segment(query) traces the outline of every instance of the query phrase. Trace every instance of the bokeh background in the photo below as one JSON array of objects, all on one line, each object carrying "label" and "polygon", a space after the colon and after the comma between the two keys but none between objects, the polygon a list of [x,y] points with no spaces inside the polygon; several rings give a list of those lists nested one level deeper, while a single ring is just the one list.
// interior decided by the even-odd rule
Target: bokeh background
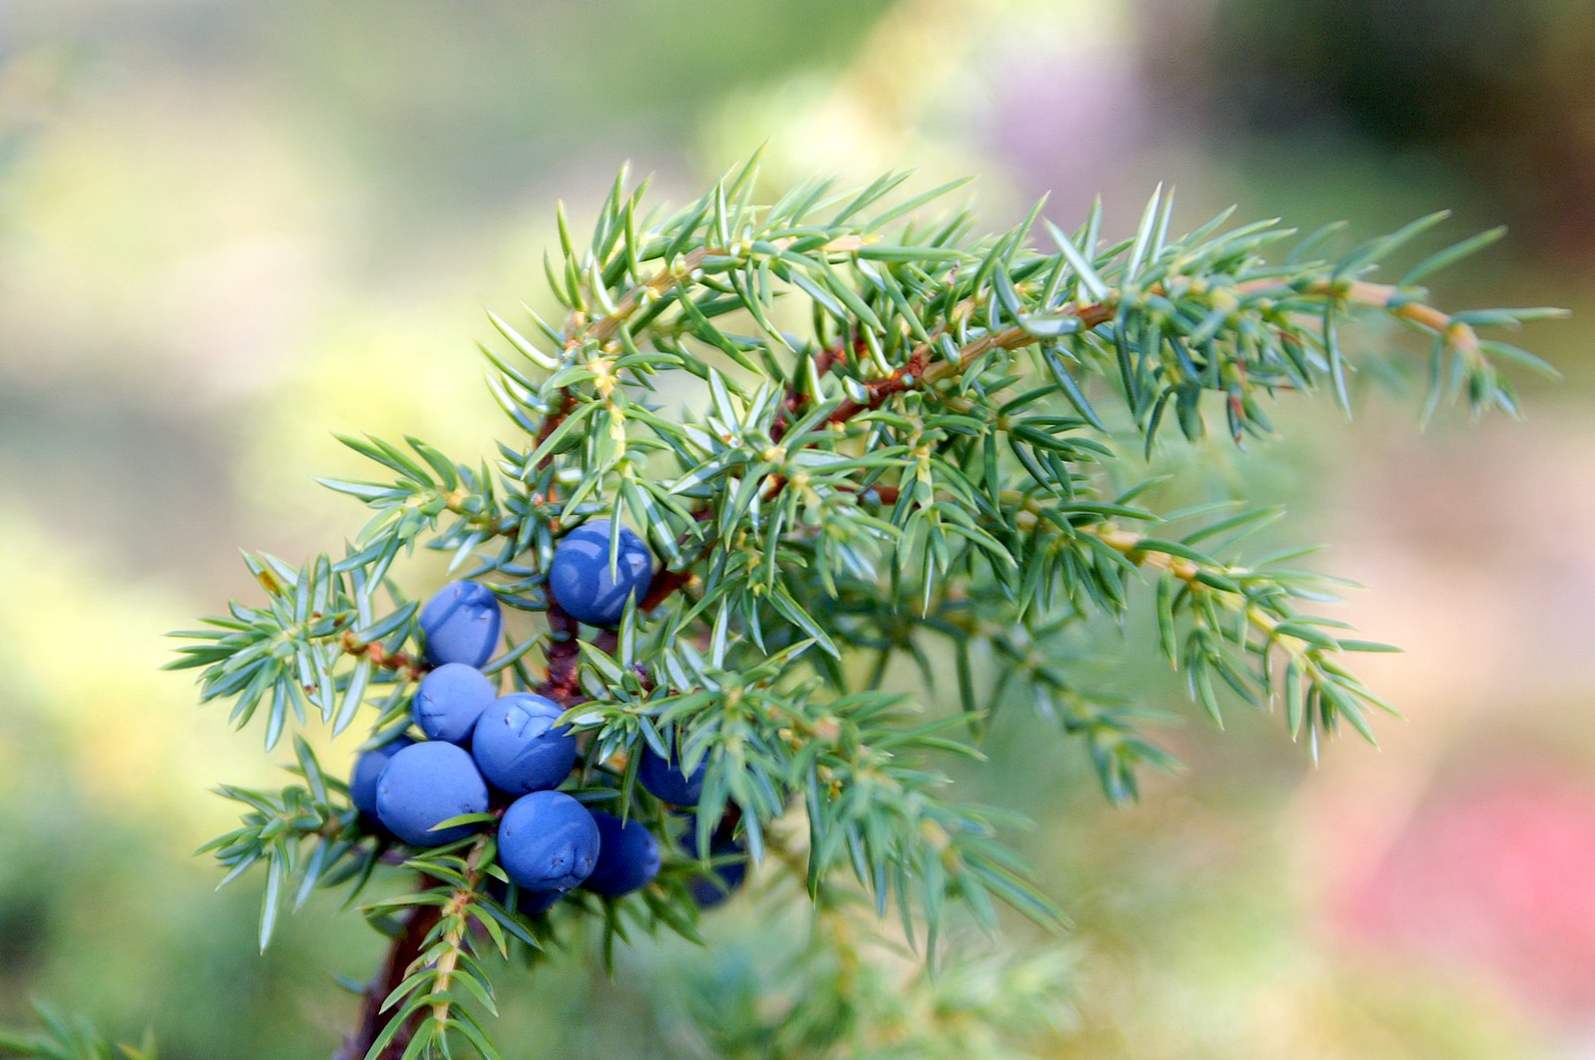
[{"label": "bokeh background", "polygon": [[[1307,227],[1345,215],[1364,236],[1449,205],[1463,234],[1505,220],[1511,241],[1438,281],[1445,305],[1562,303],[1583,314],[1531,337],[1567,378],[1525,388],[1525,422],[1447,416],[1420,435],[1412,389],[1363,386],[1351,429],[1324,403],[1279,413],[1286,436],[1258,453],[1204,447],[1217,490],[1293,506],[1280,537],[1334,543],[1322,563],[1368,585],[1340,613],[1408,651],[1364,667],[1409,720],[1382,726],[1380,750],[1342,741],[1316,769],[1271,719],[1235,715],[1222,735],[1185,706],[1161,668],[1105,639],[1099,670],[1186,722],[1162,731],[1190,766],[1119,811],[1101,801],[1080,750],[1023,710],[1003,708],[990,748],[1002,767],[969,781],[974,796],[1025,809],[1041,823],[1020,841],[1074,921],[1070,1029],[1047,1047],[1058,1056],[1595,1057],[1595,664],[1595,366],[1586,349],[1595,273],[1595,9],[1580,0],[844,0],[794,3],[211,3],[198,0],[16,0],[0,6],[0,1022],[27,1021],[27,999],[40,996],[130,1035],[153,1023],[168,1056],[202,1058],[325,1056],[352,1011],[331,974],[368,975],[380,940],[326,899],[287,922],[266,957],[252,945],[258,880],[212,895],[218,873],[190,851],[231,822],[209,785],[277,782],[254,733],[231,734],[219,709],[198,710],[185,676],[156,672],[171,650],[162,633],[251,590],[235,545],[299,557],[338,544],[362,515],[310,480],[351,466],[331,431],[415,432],[462,456],[485,451],[505,425],[481,384],[482,307],[545,303],[540,262],[557,196],[584,218],[626,157],[677,202],[764,141],[768,181],[914,165],[928,182],[973,172],[983,214],[999,226],[1050,189],[1050,216],[1072,223],[1099,190],[1122,229],[1158,180],[1174,182],[1187,224],[1230,202]],[[771,912],[739,899],[712,929],[726,951],[646,944],[622,956],[614,983],[580,959],[504,992],[510,1055],[704,1054],[669,981],[756,959]],[[1021,932],[997,946],[1045,945]]]}]

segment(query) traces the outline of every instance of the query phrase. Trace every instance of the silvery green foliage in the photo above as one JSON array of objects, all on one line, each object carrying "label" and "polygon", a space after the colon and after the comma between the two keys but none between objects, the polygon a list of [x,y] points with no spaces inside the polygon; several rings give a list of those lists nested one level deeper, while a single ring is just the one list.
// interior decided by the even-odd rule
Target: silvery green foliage
[{"label": "silvery green foliage", "polygon": [[[980,238],[969,212],[937,212],[953,184],[903,196],[906,174],[889,174],[857,192],[814,181],[764,203],[750,162],[683,209],[658,213],[620,176],[584,242],[559,214],[560,248],[545,259],[548,284],[566,309],[563,321],[491,319],[488,386],[512,429],[488,461],[461,463],[419,440],[342,439],[376,466],[367,481],[323,480],[373,510],[350,548],[296,567],[266,555],[245,555],[266,596],[207,621],[175,665],[202,669],[202,698],[229,701],[240,728],[261,715],[267,748],[297,726],[402,727],[423,662],[416,646],[416,607],[393,584],[394,563],[419,545],[448,552],[454,576],[481,579],[509,606],[530,613],[487,669],[562,703],[583,741],[577,797],[609,797],[662,831],[666,810],[634,783],[641,748],[707,768],[696,849],[726,813],[736,814],[755,861],[774,844],[820,906],[856,891],[931,955],[951,904],[989,927],[1002,903],[1046,924],[1058,914],[997,837],[1004,815],[957,800],[937,761],[979,757],[977,739],[994,703],[1022,692],[1086,749],[1111,799],[1134,797],[1139,768],[1170,764],[1125,701],[1078,685],[1062,646],[1072,626],[1152,608],[1161,652],[1215,722],[1228,700],[1279,711],[1291,736],[1312,746],[1347,724],[1371,739],[1370,714],[1389,709],[1350,669],[1354,652],[1387,650],[1314,613],[1337,582],[1292,565],[1302,550],[1248,557],[1237,543],[1279,513],[1227,505],[1159,512],[1147,506],[1146,457],[1218,426],[1238,442],[1272,435],[1272,415],[1321,390],[1349,408],[1350,378],[1363,356],[1339,340],[1351,320],[1383,318],[1428,337],[1430,387],[1424,417],[1451,400],[1515,410],[1501,366],[1549,370],[1528,352],[1480,333],[1551,314],[1540,309],[1443,313],[1427,303],[1419,280],[1494,240],[1494,231],[1428,255],[1391,286],[1366,277],[1443,218],[1439,214],[1332,257],[1325,232],[1300,239],[1271,221],[1231,226],[1228,213],[1175,235],[1172,195],[1154,194],[1129,238],[1104,238],[1099,210],[1066,232],[1034,210],[1014,229]],[[407,858],[422,887],[365,906],[374,924],[396,934],[397,973],[368,992],[367,1033],[353,1036],[348,1055],[433,1055],[462,1042],[495,1056],[482,1016],[494,1012],[491,953],[535,952],[548,931],[590,917],[614,937],[662,928],[697,937],[688,883],[702,864],[670,849],[658,883],[617,902],[586,895],[561,903],[547,923],[524,919],[487,887],[503,878],[490,830]],[[258,863],[266,869],[262,945],[284,903],[297,906],[318,885],[364,886],[387,855],[298,737],[297,782],[277,793],[222,789],[247,809],[240,828],[208,845],[233,876]],[[662,563],[648,598],[627,608],[616,632],[585,635],[550,603],[544,581],[560,534],[593,517],[636,528]],[[932,645],[954,657],[963,714],[931,715],[875,685],[898,653],[925,662]],[[994,660],[1002,688],[980,687],[976,660]]]}]

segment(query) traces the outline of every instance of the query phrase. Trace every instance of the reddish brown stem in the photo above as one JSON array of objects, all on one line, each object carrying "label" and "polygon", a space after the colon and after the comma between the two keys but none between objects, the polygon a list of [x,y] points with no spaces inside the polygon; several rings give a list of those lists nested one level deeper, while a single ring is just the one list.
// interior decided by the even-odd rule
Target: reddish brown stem
[{"label": "reddish brown stem", "polygon": [[876,485],[869,488],[865,493],[874,493],[882,505],[895,505],[900,497],[900,487],[889,485]]},{"label": "reddish brown stem", "polygon": [[891,396],[911,389],[919,384],[929,358],[929,346],[921,346],[914,351],[906,362],[885,378],[872,381],[864,385],[868,396],[862,401],[846,400],[833,411],[826,420],[831,423],[843,423],[862,413],[879,407]]},{"label": "reddish brown stem", "polygon": [[[795,385],[788,388],[782,407],[771,426],[771,439],[778,443],[785,434],[788,424],[788,417],[798,411],[806,401]],[[847,346],[841,343],[825,348],[815,355],[814,362],[816,373],[821,376],[829,372],[836,364],[847,360]],[[862,345],[860,340],[854,339],[854,352],[859,353]]]},{"label": "reddish brown stem", "polygon": [[[563,390],[559,401],[541,425],[535,439],[535,445],[541,445],[564,420],[576,403],[575,397],[567,390]],[[549,458],[545,457],[540,463],[540,467],[546,465]]]},{"label": "reddish brown stem", "polygon": [[[380,1035],[392,1013],[381,1011],[382,1003],[404,980],[410,967],[420,956],[426,938],[439,919],[441,910],[434,906],[417,906],[406,916],[401,933],[393,939],[383,964],[364,994],[359,1027],[345,1040],[341,1049],[334,1056],[334,1060],[362,1060]],[[425,1012],[419,1010],[379,1055],[379,1060],[399,1060]]]},{"label": "reddish brown stem", "polygon": [[646,595],[639,603],[639,610],[648,611],[657,607],[673,593],[689,584],[694,577],[690,571],[665,570],[655,576]]},{"label": "reddish brown stem", "polygon": [[550,600],[546,615],[552,638],[545,652],[548,667],[546,679],[538,689],[539,693],[565,706],[569,706],[581,698],[579,675],[580,650],[577,642],[578,622],[561,608],[557,602]]}]

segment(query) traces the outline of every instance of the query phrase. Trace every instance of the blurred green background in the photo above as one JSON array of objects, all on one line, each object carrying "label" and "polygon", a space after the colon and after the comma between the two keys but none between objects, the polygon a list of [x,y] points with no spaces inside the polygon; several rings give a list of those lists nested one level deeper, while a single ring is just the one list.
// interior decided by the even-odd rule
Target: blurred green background
[{"label": "blurred green background", "polygon": [[[353,1011],[331,974],[368,975],[381,941],[326,897],[284,925],[266,957],[252,945],[258,880],[211,894],[219,874],[190,850],[231,823],[211,784],[279,782],[254,733],[234,735],[181,676],[155,672],[171,650],[160,634],[251,590],[235,544],[299,558],[352,534],[362,515],[310,480],[351,466],[332,431],[414,432],[461,456],[486,451],[506,425],[481,384],[482,307],[545,302],[540,261],[559,196],[583,219],[626,157],[676,201],[767,140],[767,181],[915,165],[926,183],[973,172],[982,212],[997,227],[1050,188],[1049,214],[1072,224],[1098,190],[1122,230],[1158,180],[1176,183],[1185,223],[1231,202],[1308,227],[1346,215],[1363,236],[1448,205],[1466,231],[1508,221],[1510,242],[1437,283],[1443,304],[1564,304],[1582,314],[1529,340],[1565,371],[1564,383],[1527,387],[1527,422],[1444,420],[1419,435],[1416,393],[1362,391],[1353,430],[1325,405],[1278,413],[1286,438],[1261,454],[1204,448],[1222,490],[1293,505],[1281,537],[1334,543],[1324,565],[1367,584],[1340,613],[1408,653],[1374,659],[1364,671],[1410,718],[1383,726],[1381,751],[1343,741],[1316,770],[1271,720],[1235,715],[1221,736],[1184,705],[1160,667],[1104,638],[1099,670],[1188,722],[1162,733],[1192,768],[1154,781],[1138,807],[1108,809],[1079,750],[1021,707],[1005,706],[971,795],[1024,809],[1041,824],[1020,841],[1077,927],[1061,945],[1016,932],[998,945],[1067,947],[1077,966],[1072,1030],[1047,1046],[1056,1056],[1582,1057],[1595,1054],[1595,672],[1588,643],[1595,632],[1595,372],[1585,346],[1595,267],[1595,10],[1566,0],[833,0],[823,3],[223,4],[192,0],[13,2],[0,7],[0,843],[0,1022],[26,1021],[27,998],[41,996],[131,1035],[151,1023],[172,1058],[299,1057],[327,1054]],[[704,1055],[675,982],[753,960],[784,918],[741,898],[713,926],[726,951],[644,945],[622,956],[613,984],[583,958],[503,990],[509,1055]],[[326,753],[347,762],[353,736]]]}]

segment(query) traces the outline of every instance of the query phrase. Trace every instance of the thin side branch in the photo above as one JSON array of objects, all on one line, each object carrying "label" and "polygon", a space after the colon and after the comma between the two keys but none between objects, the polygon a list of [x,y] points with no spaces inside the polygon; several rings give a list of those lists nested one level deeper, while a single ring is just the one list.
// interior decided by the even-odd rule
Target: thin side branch
[{"label": "thin side branch", "polygon": [[346,654],[357,656],[363,656],[372,660],[378,667],[401,674],[408,680],[416,680],[432,668],[424,659],[404,652],[387,650],[381,643],[362,643],[351,630],[344,630],[341,639],[341,644]]}]

